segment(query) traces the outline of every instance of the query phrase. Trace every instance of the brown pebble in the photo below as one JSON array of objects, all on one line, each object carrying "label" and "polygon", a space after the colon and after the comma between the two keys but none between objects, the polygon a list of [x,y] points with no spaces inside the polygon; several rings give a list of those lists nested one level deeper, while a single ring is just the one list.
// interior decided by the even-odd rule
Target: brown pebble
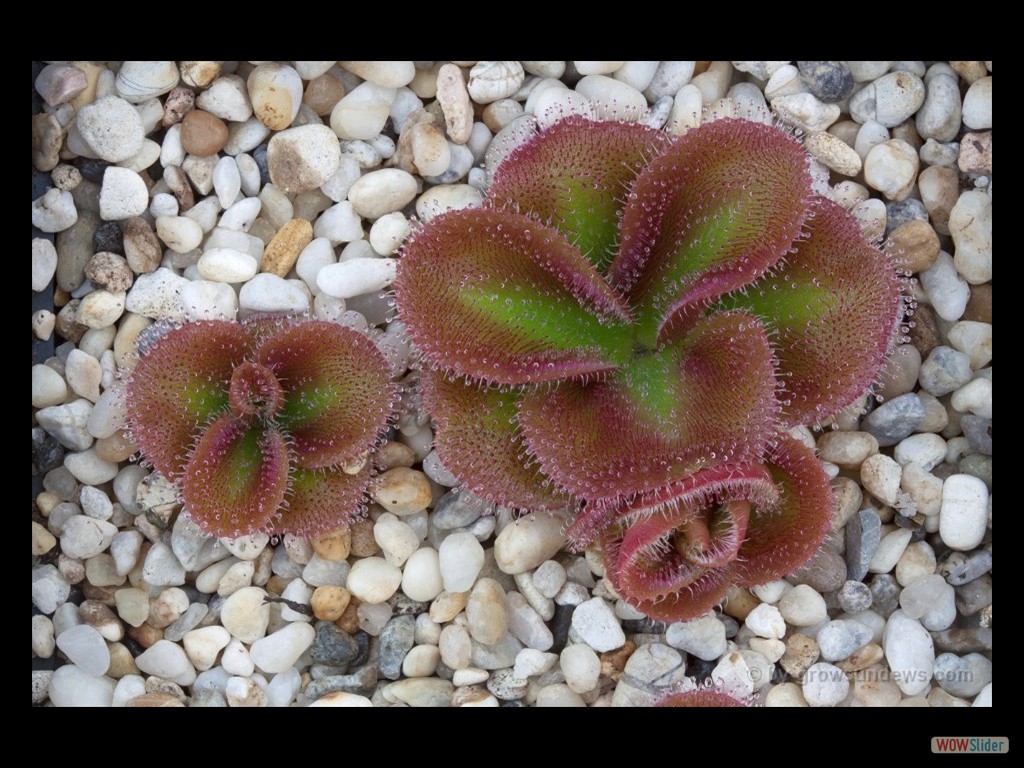
[{"label": "brown pebble", "polygon": [[121,642],[108,643],[111,661],[106,675],[116,680],[130,674],[139,674],[139,671],[132,655],[128,648]]},{"label": "brown pebble", "polygon": [[870,643],[857,650],[847,658],[837,662],[836,665],[844,672],[855,672],[868,668],[882,659],[884,655],[883,649],[877,643]]},{"label": "brown pebble", "polygon": [[820,657],[820,649],[815,639],[801,633],[793,633],[786,641],[786,650],[779,662],[780,666],[790,675],[795,678],[801,678],[806,671]]},{"label": "brown pebble", "polygon": [[34,83],[36,89],[46,104],[52,107],[69,101],[85,91],[88,84],[86,74],[79,68],[65,64],[47,64],[41,71]]},{"label": "brown pebble", "polygon": [[890,233],[892,244],[889,250],[898,266],[913,273],[917,273],[926,269],[934,263],[940,251],[940,245],[938,237],[934,230],[927,222],[920,220],[912,220],[898,227]]},{"label": "brown pebble", "polygon": [[109,606],[97,600],[84,600],[78,608],[78,617],[80,621],[96,629],[108,640],[117,641],[123,636],[123,623]]},{"label": "brown pebble", "polygon": [[344,525],[323,536],[310,539],[310,543],[315,553],[325,560],[336,562],[344,561],[350,555],[352,535],[348,526]]},{"label": "brown pebble", "polygon": [[72,165],[66,164],[59,164],[51,173],[51,179],[56,187],[61,190],[70,191],[77,187],[82,181],[82,175],[78,168]]},{"label": "brown pebble", "polygon": [[267,592],[273,595],[280,596],[291,580],[275,574],[269,578],[264,588],[265,588]]},{"label": "brown pebble", "polygon": [[224,62],[211,60],[184,60],[179,62],[179,69],[181,73],[182,81],[188,85],[199,88],[204,88],[210,85],[220,74]]},{"label": "brown pebble", "polygon": [[492,696],[485,686],[477,684],[478,685],[463,686],[454,690],[451,703],[452,707],[460,707],[481,702]]},{"label": "brown pebble", "polygon": [[358,614],[358,608],[361,603],[359,599],[352,596],[349,603],[342,615],[335,623],[338,628],[349,634],[354,634],[360,630],[360,624]]},{"label": "brown pebble", "polygon": [[901,140],[912,146],[915,151],[919,151],[923,142],[917,130],[915,119],[909,119],[891,129],[891,138]]},{"label": "brown pebble", "polygon": [[312,108],[318,116],[324,117],[330,114],[338,102],[345,96],[346,92],[344,85],[331,73],[327,72],[309,81],[306,87],[303,97],[303,103]]},{"label": "brown pebble", "polygon": [[132,217],[122,222],[123,244],[128,266],[137,274],[147,274],[156,270],[162,261],[163,252],[159,239],[148,221],[140,217]]},{"label": "brown pebble", "polygon": [[134,708],[141,707],[185,707],[184,703],[170,693],[159,692],[157,693],[147,693],[133,698],[126,702],[125,706]]},{"label": "brown pebble", "polygon": [[126,429],[122,429],[110,436],[97,439],[93,447],[98,458],[116,463],[127,460],[138,450],[137,445],[132,440],[129,433]]},{"label": "brown pebble", "polygon": [[195,199],[193,190],[186,174],[180,167],[174,166],[168,166],[164,171],[164,180],[177,200],[179,205],[179,213],[183,213],[193,207]]},{"label": "brown pebble", "polygon": [[941,235],[949,235],[948,222],[950,213],[959,198],[959,179],[956,169],[940,166],[929,166],[919,173],[918,184],[921,194],[921,199],[927,209],[932,225],[937,233]]},{"label": "brown pebble", "polygon": [[747,590],[735,586],[731,586],[727,593],[723,607],[724,612],[728,615],[740,621],[745,620],[747,616],[760,602],[756,597]]},{"label": "brown pebble", "polygon": [[60,163],[60,151],[64,138],[64,132],[56,118],[52,115],[42,113],[32,116],[32,164],[35,169],[42,172],[50,172]]},{"label": "brown pebble", "polygon": [[224,147],[228,139],[229,133],[228,127],[219,117],[200,109],[194,109],[185,115],[181,122],[181,139],[182,145],[186,152],[190,154],[203,157],[216,154]]},{"label": "brown pebble", "polygon": [[337,621],[342,617],[351,600],[351,595],[346,588],[333,585],[323,585],[315,589],[312,595],[310,605],[316,618],[325,621]]},{"label": "brown pebble", "polygon": [[[88,600],[93,600],[112,607],[115,603],[114,598],[114,593],[121,587],[115,586],[105,587],[97,586],[87,582],[82,584],[83,595]],[[73,583],[71,579],[66,577],[69,583]],[[83,579],[84,577],[84,564],[83,566]]]},{"label": "brown pebble", "polygon": [[961,320],[967,320],[988,323],[992,323],[992,288],[991,283],[970,286],[970,297]]},{"label": "brown pebble", "polygon": [[618,681],[622,675],[627,661],[636,649],[636,644],[631,640],[627,640],[623,646],[615,650],[602,653],[599,656],[601,667],[601,676],[609,678],[614,681]]},{"label": "brown pebble", "polygon": [[958,166],[962,172],[981,175],[989,175],[992,171],[992,131],[966,133],[961,139],[958,160]]},{"label": "brown pebble", "polygon": [[979,79],[988,75],[988,71],[983,61],[957,60],[953,60],[948,63],[954,71],[969,85]]},{"label": "brown pebble", "polygon": [[265,249],[260,271],[273,274],[283,278],[290,272],[302,251],[313,240],[313,229],[311,224],[307,219],[293,218],[285,223],[277,232]]},{"label": "brown pebble", "polygon": [[188,698],[180,685],[170,680],[154,676],[149,676],[145,682],[145,690],[147,694],[165,694],[170,695],[183,703],[187,702]]},{"label": "brown pebble", "polygon": [[57,334],[67,340],[77,344],[89,329],[86,325],[79,324],[76,320],[78,307],[81,301],[77,299],[72,299],[61,308],[56,317],[55,328]]},{"label": "brown pebble", "polygon": [[132,285],[134,277],[126,259],[120,255],[102,250],[91,257],[85,268],[85,275],[95,287],[102,288],[115,293],[127,291]]},{"label": "brown pebble", "polygon": [[789,579],[794,585],[807,584],[822,593],[838,590],[846,580],[847,568],[842,556],[830,549],[822,548],[806,563],[791,574]]},{"label": "brown pebble", "polygon": [[922,359],[926,359],[932,350],[942,342],[934,312],[930,306],[920,304],[915,308],[913,316],[909,318],[912,325],[909,332],[910,341],[920,352]]},{"label": "brown pebble", "polygon": [[374,537],[373,530],[374,522],[366,518],[362,518],[354,521],[350,524],[351,536],[351,554],[358,557],[370,557],[381,551]]},{"label": "brown pebble", "polygon": [[168,93],[164,105],[164,112],[162,122],[164,129],[182,121],[185,115],[194,110],[195,94],[191,89],[183,86],[177,86]]}]

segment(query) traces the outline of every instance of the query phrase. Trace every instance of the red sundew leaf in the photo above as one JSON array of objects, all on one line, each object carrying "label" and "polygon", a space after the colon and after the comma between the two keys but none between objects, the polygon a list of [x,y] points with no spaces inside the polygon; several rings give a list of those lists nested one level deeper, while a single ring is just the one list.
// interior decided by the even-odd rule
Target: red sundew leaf
[{"label": "red sundew leaf", "polygon": [[245,327],[229,321],[197,321],[168,331],[140,358],[129,379],[126,390],[126,404],[133,436],[143,454],[156,470],[171,480],[178,481],[184,472],[190,450],[202,428],[215,417],[228,409],[228,391],[234,369],[253,349],[253,337]]},{"label": "red sundew leaf", "polygon": [[367,336],[352,329],[324,321],[308,321],[298,324],[286,326],[263,341],[257,352],[258,362],[274,371],[281,385],[284,402],[276,416],[276,422],[289,436],[298,466],[307,469],[337,466],[371,449],[386,426],[396,400],[389,367],[382,354]]},{"label": "red sundew leaf", "polygon": [[319,536],[361,516],[365,508],[366,491],[371,475],[371,464],[368,460],[362,470],[352,476],[337,468],[308,470],[299,468],[293,471],[290,489],[282,509],[280,518],[275,521],[273,527],[276,532],[286,532],[305,537]]},{"label": "red sundew leaf", "polygon": [[806,225],[810,236],[798,243],[796,251],[780,268],[743,293],[727,297],[723,305],[747,309],[761,318],[772,332],[784,388],[783,418],[789,426],[825,419],[852,402],[870,386],[888,352],[901,311],[901,295],[898,277],[889,256],[865,242],[856,220],[840,206],[824,198],[817,198],[813,216]]},{"label": "red sundew leaf", "polygon": [[487,206],[497,209],[512,210],[531,215],[557,229],[602,271],[609,265],[618,246],[620,214],[629,189],[638,172],[671,142],[664,133],[635,123],[597,122],[578,116],[569,116],[516,149],[497,169],[488,193]]},{"label": "red sundew leaf", "polygon": [[638,175],[622,220],[620,249],[609,270],[611,284],[627,297],[636,313],[641,339],[649,345],[669,331],[666,327],[676,323],[688,324],[708,303],[757,279],[789,250],[802,227],[811,190],[806,156],[800,144],[774,127],[743,120],[724,119],[702,125],[686,133]]},{"label": "red sundew leaf", "polygon": [[720,602],[731,583],[742,545],[748,534],[749,515],[753,507],[777,500],[777,493],[768,469],[759,463],[714,465],[661,489],[643,494],[619,507],[613,523],[605,528],[602,539],[606,562],[614,587],[627,602],[653,618],[669,621],[689,620],[704,613]]},{"label": "red sundew leaf", "polygon": [[[651,618],[667,622],[686,621],[696,618],[711,610],[723,600],[731,584],[729,567],[701,570],[699,575],[687,582],[665,587],[657,597],[633,596],[631,591],[641,581],[639,572],[627,570],[621,575],[622,581],[613,581],[613,585],[627,603]],[[649,590],[651,584],[645,584]]]},{"label": "red sundew leaf", "polygon": [[747,704],[725,693],[713,690],[693,690],[674,694],[658,702],[655,707],[747,707]]},{"label": "red sundew leaf", "polygon": [[773,355],[763,328],[758,320],[738,311],[699,320],[686,337],[670,347],[633,358],[609,379],[587,385],[569,382],[552,391],[536,391],[525,394],[519,412],[527,442],[540,461],[543,469],[561,487],[589,501],[623,498],[669,485],[708,463],[738,461],[757,455],[775,432],[777,411]]},{"label": "red sundew leaf", "polygon": [[777,443],[769,448],[765,462],[779,491],[779,501],[773,505],[755,505],[751,515],[746,539],[735,567],[735,581],[739,586],[750,587],[787,575],[804,564],[815,554],[831,527],[832,495],[829,481],[820,461],[811,449],[787,435],[780,435]]},{"label": "red sundew leaf", "polygon": [[192,454],[181,482],[182,501],[198,525],[213,535],[232,537],[268,530],[284,499],[288,483],[290,454],[284,439],[276,430],[265,428],[256,420],[241,420],[225,414],[207,427]]},{"label": "red sundew leaf", "polygon": [[557,490],[551,481],[541,472],[539,464],[523,440],[519,426],[517,409],[522,393],[522,389],[502,389],[450,378],[441,373],[424,371],[421,377],[423,400],[438,426],[435,445],[442,462],[460,481],[464,488],[495,504],[529,510],[558,510],[574,504],[572,497]]},{"label": "red sundew leaf", "polygon": [[394,285],[403,320],[424,357],[433,365],[455,375],[468,376],[500,384],[522,384],[580,377],[612,369],[629,351],[628,310],[591,263],[557,231],[514,213],[481,209],[448,212],[423,225],[406,244]]}]

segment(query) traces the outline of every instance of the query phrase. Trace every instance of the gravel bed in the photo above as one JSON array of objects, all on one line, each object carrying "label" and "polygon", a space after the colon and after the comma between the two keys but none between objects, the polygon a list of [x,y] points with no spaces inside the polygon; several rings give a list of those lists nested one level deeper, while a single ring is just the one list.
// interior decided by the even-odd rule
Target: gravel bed
[{"label": "gravel bed", "polygon": [[[991,706],[992,562],[991,62],[838,61],[82,62],[41,63],[33,68],[33,309],[32,702],[40,706],[647,706],[672,693],[706,685],[761,706]],[[393,366],[395,380],[411,384],[413,350],[389,298],[401,244],[418,221],[482,202],[494,166],[529,134],[568,113],[639,121],[674,134],[721,116],[777,122],[804,137],[818,190],[845,206],[902,263],[914,309],[874,391],[826,423],[792,430],[818,452],[833,479],[834,529],[814,559],[785,579],[730,593],[723,606],[689,623],[652,622],[619,599],[605,580],[601,552],[569,553],[559,516],[514,517],[461,490],[433,451],[430,417],[410,395],[391,433],[367,518],[318,539],[206,536],[179,506],[174,487],[139,463],[126,423],[120,385],[151,325],[267,312],[296,312],[368,330]]]}]

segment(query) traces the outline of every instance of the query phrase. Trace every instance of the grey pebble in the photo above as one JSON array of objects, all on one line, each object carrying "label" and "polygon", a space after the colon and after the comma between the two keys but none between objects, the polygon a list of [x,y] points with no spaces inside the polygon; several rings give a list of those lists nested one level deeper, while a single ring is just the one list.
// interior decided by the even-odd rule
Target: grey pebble
[{"label": "grey pebble", "polygon": [[981,454],[991,457],[992,451],[992,419],[972,414],[966,414],[961,417],[961,426],[971,448]]},{"label": "grey pebble", "polygon": [[972,554],[955,551],[940,565],[938,571],[946,580],[949,584],[955,587],[963,585],[981,577],[992,569],[992,549],[991,544],[985,548]]},{"label": "grey pebble", "polygon": [[307,701],[313,701],[329,693],[343,691],[367,696],[372,694],[376,686],[378,678],[376,665],[366,664],[353,673],[322,678],[318,680],[312,680],[305,689],[302,697]]},{"label": "grey pebble", "polygon": [[219,690],[215,688],[204,688],[195,691],[187,703],[187,707],[227,707],[228,705],[224,694]]},{"label": "grey pebble", "polygon": [[111,252],[124,255],[123,236],[120,224],[116,221],[103,222],[98,226],[93,236],[93,244],[96,252]]},{"label": "grey pebble", "polygon": [[437,502],[430,517],[430,521],[432,526],[441,530],[451,530],[468,526],[479,518],[487,508],[488,503],[468,491],[461,491],[450,491],[444,494]]},{"label": "grey pebble", "polygon": [[399,615],[389,620],[385,625],[379,637],[379,660],[378,665],[381,676],[387,679],[396,680],[401,676],[402,663],[406,655],[413,646],[415,641],[415,619],[413,615]]},{"label": "grey pebble", "polygon": [[922,201],[912,198],[907,198],[901,201],[891,201],[886,203],[887,220],[886,227],[886,235],[890,234],[893,230],[906,223],[916,220],[928,221],[928,212]]},{"label": "grey pebble", "polygon": [[810,586],[821,593],[831,592],[839,589],[847,578],[847,566],[842,556],[830,549],[821,548],[806,564],[792,573],[789,580],[794,584],[805,584]]},{"label": "grey pebble", "polygon": [[209,608],[207,604],[193,602],[188,607],[172,624],[165,628],[164,633],[164,639],[174,642],[181,641],[186,633],[195,628],[206,616],[209,612]]},{"label": "grey pebble", "polygon": [[846,549],[847,579],[858,582],[864,578],[868,572],[870,563],[879,545],[881,536],[881,521],[876,511],[867,507],[852,515],[846,525]]},{"label": "grey pebble", "polygon": [[526,694],[529,685],[526,679],[515,677],[512,669],[501,669],[492,673],[486,682],[487,689],[498,699],[504,701],[510,701],[520,699]]},{"label": "grey pebble", "polygon": [[892,574],[876,574],[869,585],[872,595],[872,610],[887,619],[898,606],[898,601],[901,588]]},{"label": "grey pebble", "polygon": [[988,651],[992,649],[992,627],[952,627],[945,630],[931,632],[936,652],[949,652],[961,654]]},{"label": "grey pebble", "polygon": [[944,345],[934,347],[921,365],[919,373],[919,381],[922,388],[936,397],[940,397],[950,393],[967,383],[970,379],[973,373],[970,366],[970,357],[964,353]]},{"label": "grey pebble", "polygon": [[798,70],[809,90],[816,98],[825,103],[837,103],[850,96],[854,87],[853,77],[849,69],[840,61],[797,61]]},{"label": "grey pebble", "polygon": [[872,640],[872,630],[859,622],[852,620],[835,620],[827,623],[819,631],[816,637],[820,650],[822,659],[830,662],[845,659]]},{"label": "grey pebble", "polygon": [[955,587],[955,602],[957,610],[962,616],[973,616],[992,603],[992,576],[987,573],[972,581]]},{"label": "grey pebble", "polygon": [[61,465],[64,457],[64,449],[57,439],[47,433],[41,427],[33,427],[32,432],[32,467],[34,475],[41,475]]},{"label": "grey pebble", "polygon": [[861,422],[861,429],[870,433],[876,438],[880,447],[886,447],[894,445],[913,433],[925,416],[925,408],[915,393],[906,393],[881,404]]},{"label": "grey pebble", "polygon": [[871,606],[873,598],[869,587],[860,580],[847,580],[838,593],[839,604],[843,611],[854,614],[868,610]]},{"label": "grey pebble", "polygon": [[958,656],[952,653],[944,653],[935,658],[934,671],[934,678],[941,688],[953,695],[968,698],[976,696],[992,679],[992,661],[979,653],[969,653],[963,656]]},{"label": "grey pebble", "polygon": [[330,622],[324,621],[317,621],[314,628],[315,634],[313,642],[309,650],[310,657],[314,662],[341,667],[349,664],[359,654],[359,648],[354,638]]},{"label": "grey pebble", "polygon": [[992,457],[987,455],[977,454],[968,454],[960,458],[958,465],[959,473],[968,474],[977,477],[985,483],[990,493],[992,489]]}]

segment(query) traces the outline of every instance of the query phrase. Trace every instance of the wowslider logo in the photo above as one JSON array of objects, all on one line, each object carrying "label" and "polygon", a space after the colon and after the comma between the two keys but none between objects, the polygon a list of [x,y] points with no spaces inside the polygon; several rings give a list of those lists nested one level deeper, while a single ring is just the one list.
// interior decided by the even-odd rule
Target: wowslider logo
[{"label": "wowslider logo", "polygon": [[1009,752],[1008,737],[932,737],[931,742],[931,753],[991,753],[1000,754]]}]

